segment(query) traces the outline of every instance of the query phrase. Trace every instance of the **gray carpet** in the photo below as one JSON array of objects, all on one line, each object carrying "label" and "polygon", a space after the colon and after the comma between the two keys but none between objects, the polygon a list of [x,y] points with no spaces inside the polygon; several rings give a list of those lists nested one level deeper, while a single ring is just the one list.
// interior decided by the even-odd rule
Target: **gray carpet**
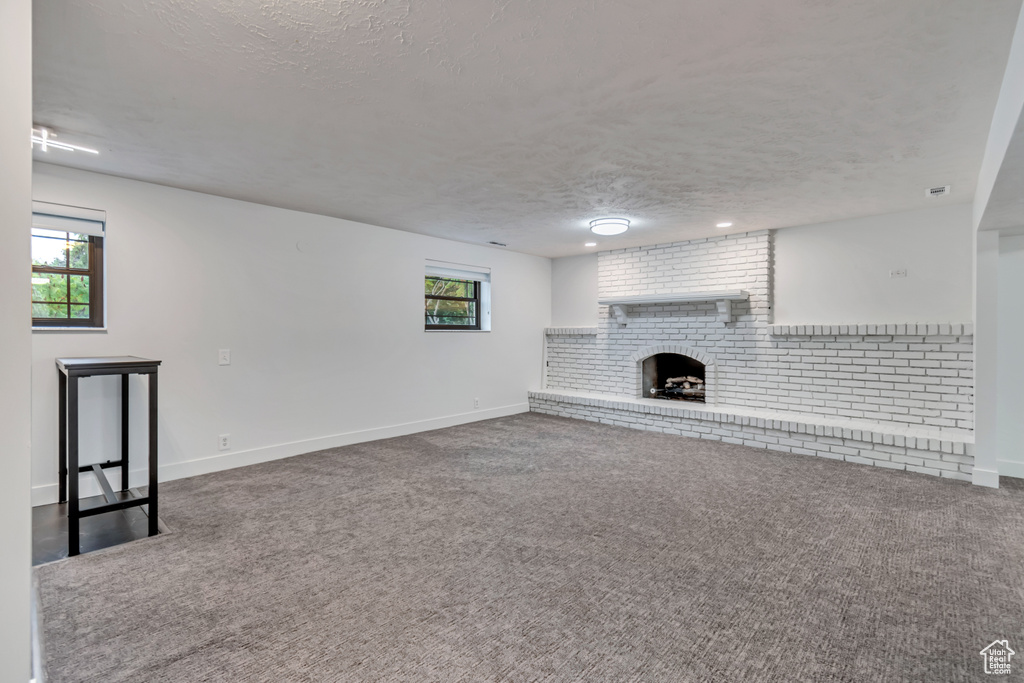
[{"label": "gray carpet", "polygon": [[1022,654],[1008,680],[1021,680],[1024,666],[1024,490],[988,490],[937,478],[530,414],[342,448],[165,484],[161,514],[173,533],[39,567],[46,654],[51,681],[229,681],[985,681],[979,650],[998,637]]}]

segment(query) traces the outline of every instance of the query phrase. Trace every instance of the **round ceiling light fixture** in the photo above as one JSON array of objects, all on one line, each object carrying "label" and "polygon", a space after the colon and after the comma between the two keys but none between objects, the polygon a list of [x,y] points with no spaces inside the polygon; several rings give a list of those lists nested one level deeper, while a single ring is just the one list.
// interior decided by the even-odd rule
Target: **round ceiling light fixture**
[{"label": "round ceiling light fixture", "polygon": [[597,243],[595,242],[588,242],[583,246],[588,247],[593,247],[597,246]]},{"label": "round ceiling light fixture", "polygon": [[596,234],[604,236],[618,235],[628,230],[630,223],[629,219],[619,218],[601,218],[590,221],[590,230]]},{"label": "round ceiling light fixture", "polygon": [[721,222],[716,224],[717,229],[718,228],[727,228],[732,226],[734,224],[731,222]]}]

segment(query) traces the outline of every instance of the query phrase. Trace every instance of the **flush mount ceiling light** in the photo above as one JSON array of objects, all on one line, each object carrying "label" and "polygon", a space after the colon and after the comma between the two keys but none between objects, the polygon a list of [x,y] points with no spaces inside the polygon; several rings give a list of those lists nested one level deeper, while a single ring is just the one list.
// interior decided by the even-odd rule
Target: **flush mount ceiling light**
[{"label": "flush mount ceiling light", "polygon": [[51,148],[69,151],[80,151],[95,154],[99,154],[98,150],[62,142],[58,142],[53,139],[56,135],[44,127],[32,128],[32,134],[31,138],[33,145],[39,144],[41,151],[46,152]]},{"label": "flush mount ceiling light", "polygon": [[734,224],[731,222],[720,222],[716,224],[717,229],[718,228],[727,228],[732,226]]},{"label": "flush mount ceiling light", "polygon": [[607,236],[620,234],[628,230],[630,223],[629,219],[619,218],[601,218],[590,221],[590,228],[593,233],[600,235]]},{"label": "flush mount ceiling light", "polygon": [[588,242],[583,246],[590,247],[594,247],[598,244],[595,242]]}]

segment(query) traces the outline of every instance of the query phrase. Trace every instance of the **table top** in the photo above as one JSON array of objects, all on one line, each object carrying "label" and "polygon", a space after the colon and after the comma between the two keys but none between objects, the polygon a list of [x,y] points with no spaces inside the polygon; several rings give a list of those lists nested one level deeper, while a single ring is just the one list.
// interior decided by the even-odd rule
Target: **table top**
[{"label": "table top", "polygon": [[162,361],[132,356],[107,356],[99,357],[55,358],[56,364],[59,369],[65,372],[72,370],[88,370],[109,368],[114,369],[122,367],[155,366],[160,365]]}]

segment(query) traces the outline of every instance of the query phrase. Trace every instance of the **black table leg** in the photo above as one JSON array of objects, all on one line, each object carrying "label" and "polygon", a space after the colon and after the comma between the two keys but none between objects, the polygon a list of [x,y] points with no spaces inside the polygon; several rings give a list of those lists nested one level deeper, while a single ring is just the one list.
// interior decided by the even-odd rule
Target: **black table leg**
[{"label": "black table leg", "polygon": [[121,491],[127,491],[129,488],[129,375],[125,374],[121,376],[121,449]]},{"label": "black table leg", "polygon": [[59,458],[59,503],[67,502],[67,479],[68,475],[67,452],[67,376],[58,369],[59,401],[59,438],[58,442]]},{"label": "black table leg", "polygon": [[148,384],[149,392],[148,408],[149,412],[149,461],[148,465],[149,475],[149,484],[147,493],[149,500],[148,520],[149,524],[149,536],[154,536],[158,534],[158,498],[157,491],[158,487],[157,410],[158,391],[157,370],[149,374]]},{"label": "black table leg", "polygon": [[73,374],[67,377],[68,411],[67,439],[68,473],[68,556],[74,556],[79,554],[79,424],[78,386],[79,378]]}]

